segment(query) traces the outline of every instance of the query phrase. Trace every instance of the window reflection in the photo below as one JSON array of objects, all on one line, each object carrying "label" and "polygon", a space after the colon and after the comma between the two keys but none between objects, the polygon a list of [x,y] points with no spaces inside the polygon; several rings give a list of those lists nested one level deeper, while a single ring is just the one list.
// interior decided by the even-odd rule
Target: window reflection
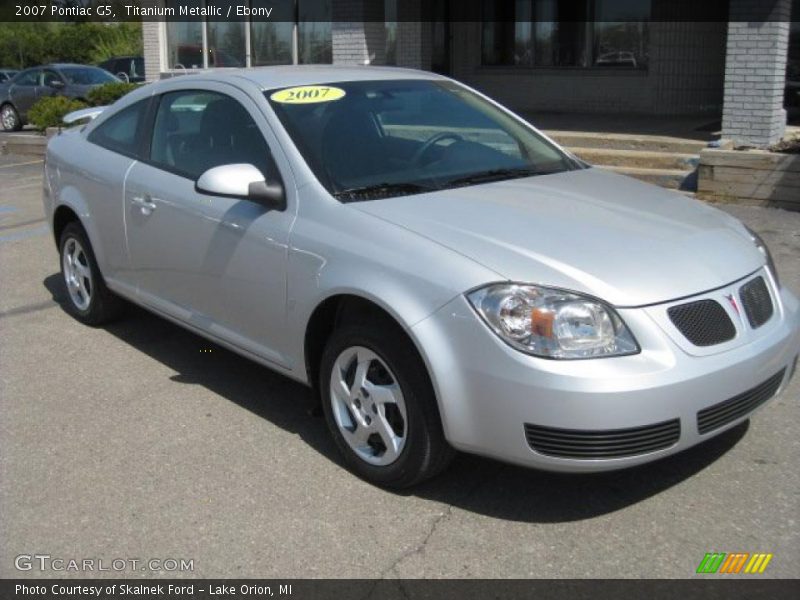
[{"label": "window reflection", "polygon": [[244,67],[246,62],[245,53],[245,23],[234,21],[225,22],[221,21],[208,21],[208,67]]},{"label": "window reflection", "polygon": [[331,0],[298,0],[298,63],[305,64],[332,63],[332,55]]},{"label": "window reflection", "polygon": [[584,67],[647,68],[648,21],[650,17],[650,2],[638,0],[518,0],[503,2],[484,0],[481,49],[483,65],[494,65],[556,67]]},{"label": "window reflection", "polygon": [[[203,23],[199,21],[182,22],[166,21],[168,64],[170,69],[183,68],[188,69],[203,68],[203,48],[202,44],[203,30]],[[204,0],[184,0],[183,4],[189,8],[201,8],[204,4]]]},{"label": "window reflection", "polygon": [[293,63],[293,45],[295,5],[294,0],[283,0],[282,2],[273,0],[252,0],[251,6],[255,8],[272,8],[274,17],[269,20],[255,20],[251,22],[251,61],[253,66],[259,66],[289,64]]}]

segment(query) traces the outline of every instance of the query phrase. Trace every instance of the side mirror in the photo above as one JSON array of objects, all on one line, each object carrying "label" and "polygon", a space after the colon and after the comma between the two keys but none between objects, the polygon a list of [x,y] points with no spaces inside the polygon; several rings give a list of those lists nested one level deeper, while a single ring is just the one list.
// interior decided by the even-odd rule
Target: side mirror
[{"label": "side mirror", "polygon": [[251,164],[242,163],[224,165],[212,168],[203,173],[198,179],[195,186],[198,193],[251,200],[276,210],[284,210],[286,206],[286,200],[283,186],[278,182],[268,183],[261,172]]},{"label": "side mirror", "polygon": [[62,89],[65,87],[65,83],[62,81],[58,79],[54,79],[49,82],[48,86],[54,89]]}]

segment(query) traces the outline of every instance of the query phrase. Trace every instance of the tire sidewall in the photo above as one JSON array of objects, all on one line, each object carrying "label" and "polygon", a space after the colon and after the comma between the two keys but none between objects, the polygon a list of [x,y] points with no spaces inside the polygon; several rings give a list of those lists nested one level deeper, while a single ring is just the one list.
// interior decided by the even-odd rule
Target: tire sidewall
[{"label": "tire sidewall", "polygon": [[92,290],[90,302],[86,309],[82,310],[74,304],[71,296],[67,289],[65,307],[67,312],[82,322],[90,324],[94,322],[98,311],[100,284],[100,275],[92,249],[84,230],[79,224],[73,222],[67,225],[61,235],[59,246],[60,267],[62,284],[66,287],[66,280],[64,270],[64,255],[65,247],[69,240],[74,239],[80,244],[88,261],[92,279]]},{"label": "tire sidewall", "polygon": [[[323,354],[318,382],[325,420],[337,446],[351,470],[368,481],[387,487],[404,487],[411,484],[430,454],[430,441],[422,403],[431,401],[427,387],[415,371],[415,365],[401,345],[382,340],[378,334],[363,326],[355,326],[334,332]],[[330,382],[332,370],[336,360],[343,351],[352,346],[362,346],[374,352],[390,369],[403,394],[406,411],[406,443],[399,457],[390,465],[380,466],[367,463],[352,450],[340,431],[335,419],[331,405]]]}]

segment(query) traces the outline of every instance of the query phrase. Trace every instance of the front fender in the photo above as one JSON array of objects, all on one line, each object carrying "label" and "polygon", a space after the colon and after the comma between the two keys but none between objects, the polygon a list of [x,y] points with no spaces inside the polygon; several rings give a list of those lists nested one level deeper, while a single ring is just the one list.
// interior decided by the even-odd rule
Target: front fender
[{"label": "front fender", "polygon": [[318,206],[309,217],[299,216],[294,226],[288,251],[287,312],[288,335],[286,352],[298,372],[298,376],[308,381],[308,375],[305,371],[305,333],[314,311],[327,299],[342,294],[356,296],[372,302],[387,312],[413,338],[412,327],[458,295],[481,284],[499,279],[499,275],[469,259],[417,234],[337,202],[326,206]]}]

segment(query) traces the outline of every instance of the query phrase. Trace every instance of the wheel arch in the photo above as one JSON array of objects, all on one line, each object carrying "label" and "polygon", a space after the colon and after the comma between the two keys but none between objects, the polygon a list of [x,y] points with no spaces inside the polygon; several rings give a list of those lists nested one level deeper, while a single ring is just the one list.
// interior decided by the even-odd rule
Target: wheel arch
[{"label": "wheel arch", "polygon": [[66,226],[71,222],[76,222],[80,223],[80,219],[77,213],[68,205],[62,204],[57,207],[54,212],[52,229],[55,242],[57,249],[59,245],[61,236]]},{"label": "wheel arch", "polygon": [[377,298],[353,292],[338,292],[327,297],[317,304],[306,324],[303,341],[303,354],[307,380],[319,399],[317,376],[326,343],[336,328],[348,322],[367,321],[381,321],[393,325],[413,346],[425,366],[429,380],[434,388],[430,366],[411,329],[391,307]]},{"label": "wheel arch", "polygon": [[53,210],[51,225],[56,246],[60,244],[60,236],[63,229],[70,221],[77,221],[83,228],[88,238],[99,267],[104,273],[106,264],[104,251],[99,241],[100,237],[96,228],[96,224],[92,217],[86,200],[78,189],[73,186],[69,186],[62,189],[55,200],[55,206]]}]

